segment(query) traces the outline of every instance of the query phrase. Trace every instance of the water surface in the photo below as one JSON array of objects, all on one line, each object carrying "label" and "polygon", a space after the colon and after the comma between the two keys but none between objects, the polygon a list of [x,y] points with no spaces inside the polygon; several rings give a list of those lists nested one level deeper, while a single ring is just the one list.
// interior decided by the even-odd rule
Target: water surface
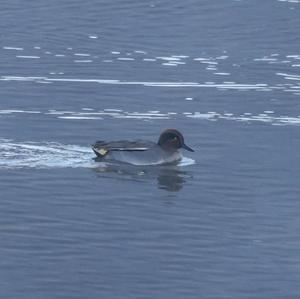
[{"label": "water surface", "polygon": [[[299,151],[300,97],[299,0],[235,1],[155,1],[149,2],[127,1],[57,1],[32,3],[16,0],[0,4],[1,41],[0,46],[0,210],[1,244],[0,277],[1,295],[6,298],[294,298],[300,297],[299,210]],[[131,138],[156,140],[163,129],[173,127],[182,131],[188,145],[195,149],[195,153],[184,152],[184,159],[179,166],[145,167],[118,167],[95,162],[90,146],[97,139],[122,139]]]}]

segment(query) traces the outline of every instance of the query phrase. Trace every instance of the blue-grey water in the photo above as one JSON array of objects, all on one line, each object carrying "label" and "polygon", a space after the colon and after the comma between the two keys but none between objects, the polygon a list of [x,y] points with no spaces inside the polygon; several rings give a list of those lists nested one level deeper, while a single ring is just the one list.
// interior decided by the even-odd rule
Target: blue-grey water
[{"label": "blue-grey water", "polygon": [[[0,298],[150,298],[225,298],[300,298],[300,179],[300,37],[300,0],[261,0],[113,1],[57,1],[31,1],[12,0],[0,2]],[[98,139],[143,139],[156,140],[164,128],[178,128],[184,135],[187,143],[196,153],[184,152],[184,159],[179,166],[147,167],[114,167],[95,162],[89,145]]]}]

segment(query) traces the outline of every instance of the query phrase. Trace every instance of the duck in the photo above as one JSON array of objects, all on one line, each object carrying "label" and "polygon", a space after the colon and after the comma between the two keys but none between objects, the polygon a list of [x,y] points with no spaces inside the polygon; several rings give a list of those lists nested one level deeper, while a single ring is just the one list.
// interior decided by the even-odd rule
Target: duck
[{"label": "duck", "polygon": [[96,156],[96,161],[118,162],[136,165],[156,165],[174,163],[178,162],[182,159],[182,155],[179,149],[184,149],[191,152],[195,152],[192,148],[186,145],[182,134],[177,129],[166,129],[161,133],[157,142],[145,140],[129,140],[107,141],[97,141],[91,146]]}]

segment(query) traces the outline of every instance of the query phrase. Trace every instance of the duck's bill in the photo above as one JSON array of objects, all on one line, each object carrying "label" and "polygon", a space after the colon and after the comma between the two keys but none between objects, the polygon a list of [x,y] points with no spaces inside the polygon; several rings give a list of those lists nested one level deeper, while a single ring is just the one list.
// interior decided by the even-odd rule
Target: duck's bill
[{"label": "duck's bill", "polygon": [[188,151],[193,152],[194,152],[194,150],[185,144],[183,144],[182,148]]}]

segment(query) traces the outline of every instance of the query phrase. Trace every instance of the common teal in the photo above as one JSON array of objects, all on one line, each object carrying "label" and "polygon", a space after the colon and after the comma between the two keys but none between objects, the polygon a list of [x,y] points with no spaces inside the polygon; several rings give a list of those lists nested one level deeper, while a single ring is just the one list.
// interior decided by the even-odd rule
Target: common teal
[{"label": "common teal", "polygon": [[157,143],[151,141],[141,140],[137,140],[127,141],[129,140],[112,141],[108,142],[104,141],[98,141],[91,146],[100,161],[111,161],[122,162],[137,165],[154,165],[170,163],[178,161],[183,157],[178,149],[182,148],[194,153],[194,150],[187,146],[184,142],[183,135],[178,130],[172,129],[168,129],[162,132]]}]

